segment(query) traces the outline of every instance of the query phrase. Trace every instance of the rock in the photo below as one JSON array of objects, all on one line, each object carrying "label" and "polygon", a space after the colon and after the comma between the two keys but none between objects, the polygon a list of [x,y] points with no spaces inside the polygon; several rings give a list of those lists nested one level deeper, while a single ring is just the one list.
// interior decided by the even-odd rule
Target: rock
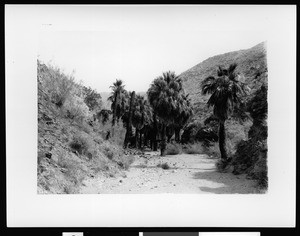
[{"label": "rock", "polygon": [[120,180],[118,181],[121,183],[124,181]]},{"label": "rock", "polygon": [[52,155],[52,154],[48,152],[49,153],[45,153],[46,158],[51,159]]}]

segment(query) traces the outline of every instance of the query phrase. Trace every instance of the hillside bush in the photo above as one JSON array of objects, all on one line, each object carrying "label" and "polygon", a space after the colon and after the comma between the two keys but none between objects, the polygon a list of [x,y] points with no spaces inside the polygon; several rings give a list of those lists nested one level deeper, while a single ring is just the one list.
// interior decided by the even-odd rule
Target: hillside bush
[{"label": "hillside bush", "polygon": [[185,152],[183,153],[192,154],[203,154],[204,152],[204,148],[202,144],[203,143],[197,142],[195,143],[186,145],[183,150]]},{"label": "hillside bush", "polygon": [[43,89],[49,96],[52,102],[58,106],[58,107],[62,107],[65,102],[67,99],[72,93],[75,88],[74,76],[72,74],[70,75],[66,75],[57,67],[52,66],[50,65],[46,66],[38,61],[38,79],[43,87]]},{"label": "hillside bush", "polygon": [[176,143],[168,143],[166,147],[165,154],[168,155],[176,155],[181,153],[182,151],[181,145]]},{"label": "hillside bush", "polygon": [[216,130],[214,128],[207,125],[205,127],[201,127],[197,132],[195,136],[195,140],[199,142],[207,141],[211,142],[215,142],[218,141],[218,134]]},{"label": "hillside bush", "polygon": [[70,148],[76,153],[76,152],[79,154],[88,156],[89,153],[91,153],[91,150],[93,146],[93,142],[91,139],[91,137],[86,134],[82,132],[78,132],[73,135],[72,140],[69,144]]},{"label": "hillside bush", "polygon": [[123,169],[127,170],[129,169],[131,165],[135,160],[134,156],[130,156],[132,155],[128,156],[122,156],[121,160],[122,166]]},{"label": "hillside bush", "polygon": [[191,122],[185,127],[181,136],[181,143],[185,144],[190,143],[192,143],[196,141],[196,135],[199,129],[201,129],[201,125],[200,122],[194,121],[192,122]]},{"label": "hillside bush", "polygon": [[101,96],[97,91],[92,89],[93,88],[83,86],[84,97],[84,101],[88,107],[90,111],[96,110],[97,108],[97,111],[100,111],[102,102],[101,97]]},{"label": "hillside bush", "polygon": [[203,149],[204,153],[213,158],[220,158],[219,144],[216,142],[211,142],[207,143],[203,143]]},{"label": "hillside bush", "polygon": [[237,146],[235,154],[234,153],[232,164],[234,168],[233,173],[235,174],[246,173],[252,178],[257,180],[259,186],[265,189],[268,185],[268,179],[267,172],[268,174],[267,163],[267,144],[268,128],[266,123],[267,113],[267,91],[266,86],[262,85],[260,89],[256,91],[255,95],[249,103],[248,108],[253,119],[253,124],[250,128],[248,134],[248,140],[239,142]]},{"label": "hillside bush", "polygon": [[64,108],[66,112],[66,116],[71,119],[74,120],[81,122],[83,122],[83,120],[88,118],[90,115],[88,106],[85,104],[82,98],[75,95],[71,96],[70,95],[66,101],[65,100]]}]

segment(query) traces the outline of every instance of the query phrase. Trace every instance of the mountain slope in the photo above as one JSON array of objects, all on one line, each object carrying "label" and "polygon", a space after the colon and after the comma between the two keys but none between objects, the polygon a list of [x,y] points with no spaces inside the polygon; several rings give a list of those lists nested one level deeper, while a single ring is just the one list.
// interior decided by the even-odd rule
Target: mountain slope
[{"label": "mountain slope", "polygon": [[250,99],[253,95],[253,94],[262,84],[267,82],[267,67],[266,46],[266,42],[263,42],[249,49],[236,51],[214,56],[207,59],[184,72],[180,74],[180,78],[182,79],[185,92],[189,94],[197,114],[198,113],[205,114],[207,113],[207,107],[205,106],[208,99],[209,95],[205,96],[202,95],[200,85],[205,78],[209,76],[217,76],[217,72],[218,66],[228,67],[231,63],[237,63],[237,67],[236,70],[240,75],[244,77],[244,81],[248,86],[251,90],[248,99]]},{"label": "mountain slope", "polygon": [[[38,89],[38,156],[37,165],[37,187],[38,193],[51,194],[77,193],[81,187],[84,179],[97,177],[106,178],[117,176],[126,176],[126,171],[133,160],[133,157],[124,153],[123,149],[115,143],[113,137],[109,140],[103,139],[106,135],[105,128],[98,120],[92,119],[92,114],[87,107],[85,113],[81,113],[85,107],[83,93],[77,91],[82,91],[82,87],[57,69],[43,64],[38,61],[37,69]],[[65,101],[59,104],[56,98],[66,96]],[[116,136],[123,141],[124,137],[118,132]],[[116,130],[121,130],[119,127],[117,126]]]}]

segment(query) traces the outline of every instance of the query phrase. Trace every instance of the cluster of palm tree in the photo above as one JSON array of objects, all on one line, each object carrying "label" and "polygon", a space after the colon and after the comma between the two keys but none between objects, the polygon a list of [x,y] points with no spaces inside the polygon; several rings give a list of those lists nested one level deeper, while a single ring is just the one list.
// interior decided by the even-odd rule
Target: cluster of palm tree
[{"label": "cluster of palm tree", "polygon": [[[167,141],[169,141],[175,132],[175,139],[178,143],[180,140],[180,131],[184,126],[192,115],[193,111],[188,95],[185,95],[183,88],[181,79],[177,76],[176,76],[174,72],[169,71],[164,73],[153,81],[147,93],[150,104],[153,110],[153,124],[157,125],[157,123],[160,123],[161,129],[161,135],[160,144],[161,154],[163,157],[165,150]],[[154,131],[159,130],[155,126]]]},{"label": "cluster of palm tree", "polygon": [[[122,80],[116,80],[111,87],[112,91],[111,96],[107,99],[111,101],[111,111],[107,110],[102,110],[99,114],[102,118],[103,123],[109,121],[109,115],[112,114],[112,135],[114,135],[114,127],[121,119],[126,130],[124,142],[124,148],[130,147],[141,148],[148,147],[155,151],[158,149],[158,144],[160,144],[161,156],[165,155],[166,146],[173,136],[176,142],[180,142],[180,135],[183,128],[187,125],[193,114],[193,108],[189,96],[184,91],[181,79],[173,71],[167,71],[153,80],[147,92],[147,96],[144,96],[126,90]],[[207,105],[213,107],[213,115],[218,120],[219,126],[218,136],[221,159],[225,161],[229,159],[226,152],[225,127],[225,123],[232,111],[239,107],[241,103],[241,99],[246,93],[244,84],[238,80],[238,75],[235,71],[237,64],[232,64],[226,69],[219,67],[217,73],[217,77],[209,76],[201,82],[202,94],[211,94],[208,100]]]},{"label": "cluster of palm tree", "polygon": [[126,130],[124,145],[125,149],[129,146],[139,148],[150,147],[151,149],[156,151],[158,148],[158,143],[160,143],[161,155],[165,154],[166,143],[171,141],[172,136],[175,134],[175,141],[180,142],[180,132],[193,113],[192,106],[189,97],[184,92],[181,79],[173,72],[169,71],[164,73],[153,81],[147,93],[147,96],[143,96],[135,93],[135,91],[126,91],[122,80],[116,80],[111,87],[112,91],[111,95],[108,99],[112,102],[111,106],[112,116],[112,135],[115,124],[121,119]]}]

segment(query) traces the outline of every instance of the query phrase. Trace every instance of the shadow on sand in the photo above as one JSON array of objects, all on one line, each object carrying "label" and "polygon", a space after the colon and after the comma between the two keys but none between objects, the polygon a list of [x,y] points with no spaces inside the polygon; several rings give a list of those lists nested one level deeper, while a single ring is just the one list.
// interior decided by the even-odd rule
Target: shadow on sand
[{"label": "shadow on sand", "polygon": [[[213,170],[216,168],[198,168],[182,167],[171,167],[171,166],[167,169],[164,170],[207,170],[205,171],[209,170]],[[150,166],[141,164],[139,165],[135,165],[131,166],[131,168],[146,169],[150,169],[161,168],[163,167],[157,166]]]},{"label": "shadow on sand", "polygon": [[[254,193],[252,188],[247,189],[246,185],[246,181],[243,181],[240,177],[236,176],[231,173],[223,173],[219,172],[215,171],[210,171],[200,172],[194,173],[193,178],[196,179],[202,179],[222,184],[223,186],[215,188],[205,187],[207,186],[199,187],[201,191],[210,193],[221,194],[249,194]],[[248,179],[247,182],[249,181]]]}]

